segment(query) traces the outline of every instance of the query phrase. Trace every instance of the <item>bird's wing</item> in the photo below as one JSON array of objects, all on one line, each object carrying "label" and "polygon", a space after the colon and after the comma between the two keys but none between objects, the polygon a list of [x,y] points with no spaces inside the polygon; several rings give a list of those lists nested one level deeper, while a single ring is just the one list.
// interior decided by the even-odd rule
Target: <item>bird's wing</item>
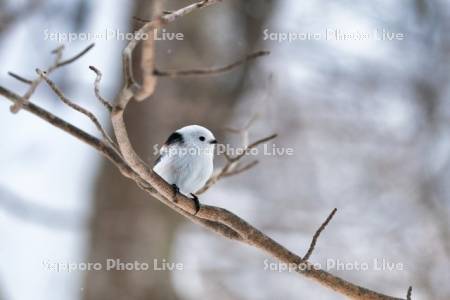
[{"label": "bird's wing", "polygon": [[160,150],[160,154],[156,160],[154,165],[158,164],[161,160],[166,154],[168,152],[168,148],[173,145],[178,144],[180,145],[184,143],[184,141],[183,137],[180,133],[176,132],[173,132],[168,138],[167,140],[161,148]]}]

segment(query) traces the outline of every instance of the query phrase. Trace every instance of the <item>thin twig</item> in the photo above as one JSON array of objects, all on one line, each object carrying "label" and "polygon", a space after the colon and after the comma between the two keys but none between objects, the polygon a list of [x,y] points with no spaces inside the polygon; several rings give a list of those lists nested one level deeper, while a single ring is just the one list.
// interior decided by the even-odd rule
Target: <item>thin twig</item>
[{"label": "thin twig", "polygon": [[[248,146],[249,144],[249,129],[260,116],[256,113],[252,115],[252,116],[244,127],[238,129],[230,127],[226,127],[223,129],[232,133],[239,134],[241,135],[242,143],[242,144],[244,148]],[[227,160],[229,160],[228,157]]]},{"label": "thin twig", "polygon": [[56,85],[53,81],[49,79],[46,73],[38,69],[36,69],[37,74],[42,77],[63,103],[67,105],[71,108],[83,114],[89,118],[100,132],[105,140],[111,147],[117,151],[119,151],[115,143],[107,133],[100,123],[97,118],[93,113],[77,104],[68,99],[60,89]]},{"label": "thin twig", "polygon": [[181,70],[165,70],[165,71],[157,69],[154,70],[154,75],[162,77],[171,77],[171,78],[183,76],[203,76],[218,75],[229,71],[249,61],[262,56],[269,55],[271,51],[259,51],[246,55],[245,57],[225,66],[216,68],[201,69]]},{"label": "thin twig", "polygon": [[89,66],[89,69],[96,73],[96,78],[94,82],[94,91],[97,98],[100,102],[103,105],[111,112],[113,108],[111,104],[106,99],[101,96],[100,91],[99,85],[102,78],[102,73],[97,68],[93,66]]},{"label": "thin twig", "polygon": [[133,16],[132,18],[133,20],[144,24],[147,23],[151,22],[151,20],[138,17],[139,16]]},{"label": "thin twig", "polygon": [[200,190],[195,193],[199,195],[205,192],[221,179],[227,177],[241,173],[249,169],[254,166],[259,162],[255,161],[239,169],[237,169],[239,166],[239,161],[252,149],[263,143],[267,142],[275,138],[276,138],[277,134],[273,134],[271,135],[256,141],[251,144],[243,149],[241,153],[233,157],[229,156],[225,151],[224,155],[227,161],[227,163],[220,169],[214,173],[214,174]]},{"label": "thin twig", "polygon": [[7,74],[12,77],[19,81],[23,82],[23,83],[31,85],[33,82],[32,80],[28,79],[26,79],[26,78],[14,73],[9,71]]},{"label": "thin twig", "polygon": [[[41,82],[42,81],[42,77],[38,77],[38,78],[32,81],[29,88],[24,95],[21,100],[21,101],[15,103],[10,107],[10,111],[13,113],[17,113],[21,108],[23,104],[29,100],[32,95],[36,90],[38,86]],[[46,72],[50,73],[55,69],[57,65],[60,61],[62,56],[62,52],[64,48],[63,46],[60,46],[51,52],[55,55],[56,53],[55,58],[53,65],[48,68]]]},{"label": "thin twig", "polygon": [[412,294],[412,286],[410,286],[407,291],[407,295],[406,300],[411,300]]},{"label": "thin twig", "polygon": [[247,146],[240,154],[236,156],[231,158],[231,160],[232,162],[237,161],[247,154],[250,150],[256,147],[261,144],[265,143],[273,139],[274,139],[279,135],[277,134],[273,134],[271,135],[256,141]]},{"label": "thin twig", "polygon": [[232,171],[230,171],[222,175],[222,177],[228,177],[237,175],[246,171],[257,165],[260,162],[257,160],[255,160],[243,166]]},{"label": "thin twig", "polygon": [[[76,55],[68,60],[62,61],[61,62],[64,48],[63,44],[51,52],[55,54],[55,58],[54,62],[45,72],[48,74],[60,67],[64,66],[71,63],[75,61],[81,57],[89,51],[95,44],[91,44]],[[39,76],[39,77],[29,83],[30,87],[23,96],[20,101],[16,102],[9,108],[12,113],[16,113],[20,110],[24,103],[26,103],[34,93],[39,85],[43,81],[43,77]],[[10,74],[17,79],[19,78],[26,79],[20,76],[16,77]]]},{"label": "thin twig", "polygon": [[325,228],[331,220],[337,211],[337,208],[334,208],[333,210],[327,218],[322,224],[319,228],[315,233],[311,242],[308,250],[304,256],[302,257],[303,261],[307,261],[313,252],[318,239],[321,233]]},{"label": "thin twig", "polygon": [[79,53],[72,57],[66,60],[62,61],[57,64],[55,68],[58,68],[69,64],[75,61],[80,58],[84,55],[95,46],[95,43],[93,43],[89,45]]},{"label": "thin twig", "polygon": [[204,187],[202,187],[196,194],[201,194],[207,191],[208,189],[222,178],[236,175],[241,173],[255,166],[259,161],[254,161],[240,168],[240,160],[252,149],[258,146],[258,145],[269,141],[278,135],[274,134],[256,141],[249,145],[249,129],[259,117],[259,114],[254,114],[243,128],[238,129],[232,128],[224,129],[234,133],[240,133],[242,137],[242,143],[244,150],[239,154],[234,157],[229,156],[226,152],[223,153],[225,158],[226,158],[227,162],[222,168],[215,172],[213,176],[208,180]]},{"label": "thin twig", "polygon": [[[149,23],[153,21],[151,19],[147,19],[136,16],[132,16],[133,20],[138,22],[142,24]],[[165,15],[170,14],[174,13],[173,12],[173,11],[166,10],[162,10],[161,13]]]}]

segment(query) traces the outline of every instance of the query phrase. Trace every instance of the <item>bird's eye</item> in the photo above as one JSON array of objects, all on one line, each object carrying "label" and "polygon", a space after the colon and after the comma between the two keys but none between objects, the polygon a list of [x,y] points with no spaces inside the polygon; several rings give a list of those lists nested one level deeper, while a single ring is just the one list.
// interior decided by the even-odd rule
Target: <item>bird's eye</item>
[{"label": "bird's eye", "polygon": [[200,136],[199,139],[201,141],[205,141],[205,137],[204,136]]}]

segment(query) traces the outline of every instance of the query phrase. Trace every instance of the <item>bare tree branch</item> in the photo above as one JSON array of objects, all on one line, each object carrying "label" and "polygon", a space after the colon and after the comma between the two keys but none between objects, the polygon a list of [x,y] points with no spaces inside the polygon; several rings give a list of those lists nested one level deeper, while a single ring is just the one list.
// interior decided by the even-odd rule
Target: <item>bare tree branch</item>
[{"label": "bare tree branch", "polygon": [[111,112],[113,107],[106,99],[101,96],[100,91],[99,85],[102,78],[102,74],[98,69],[93,66],[89,66],[89,69],[96,73],[96,78],[94,82],[94,91],[96,96],[100,103],[104,106]]},{"label": "bare tree branch", "polygon": [[273,134],[269,136],[256,141],[249,145],[244,148],[241,153],[231,158],[225,151],[224,155],[227,161],[224,167],[215,172],[213,176],[208,180],[204,187],[203,187],[196,193],[199,195],[205,192],[221,179],[227,177],[241,173],[249,169],[257,164],[259,162],[255,161],[242,167],[240,167],[239,161],[252,149],[263,143],[267,142],[275,138],[276,138],[277,134]]},{"label": "bare tree branch", "polygon": [[[95,43],[93,43],[89,45],[79,53],[72,57],[66,60],[62,61],[59,62],[55,67],[55,69],[69,64],[72,63],[80,58],[93,48],[95,45]],[[49,71],[46,72],[49,73]]]},{"label": "bare tree branch", "polygon": [[410,286],[407,291],[407,295],[406,300],[411,300],[412,294],[412,286]]},{"label": "bare tree branch", "polygon": [[257,160],[255,160],[239,168],[236,167],[236,169],[232,171],[227,171],[229,172],[224,173],[222,177],[228,177],[232,176],[237,175],[246,171],[257,165],[260,162]]},{"label": "bare tree branch", "polygon": [[[134,98],[138,101],[142,101],[151,96],[154,92],[157,82],[157,80],[154,74],[155,62],[155,46],[156,42],[155,38],[156,32],[156,28],[147,32],[148,36],[149,37],[142,42],[142,51],[140,65],[143,79],[142,84],[139,90],[134,94]],[[156,18],[162,11],[162,0],[154,0],[152,7],[152,19]]]},{"label": "bare tree branch", "polygon": [[203,76],[218,75],[230,71],[243,64],[249,61],[262,56],[268,55],[271,53],[268,51],[258,51],[247,55],[243,58],[228,65],[222,67],[205,69],[180,70],[165,70],[165,71],[157,69],[154,70],[154,75],[162,77],[171,77],[171,78],[183,76]]},{"label": "bare tree branch", "polygon": [[308,250],[304,256],[302,260],[307,261],[313,252],[318,239],[321,233],[325,228],[331,220],[337,211],[337,208],[334,208],[330,214],[327,218],[318,229],[315,233],[311,242]]},{"label": "bare tree branch", "polygon": [[[25,94],[24,95],[21,101],[14,103],[15,104],[9,108],[12,113],[16,113],[20,110],[24,103],[28,101],[31,96],[35,91],[42,80],[42,77],[38,77],[38,78],[32,81],[29,88]],[[51,53],[55,53],[55,59],[54,64],[47,69],[47,72],[50,73],[54,70],[59,63],[62,57],[62,52],[64,48],[63,46],[60,46]]]},{"label": "bare tree branch", "polygon": [[[9,75],[21,81],[29,84],[30,86],[29,88],[22,98],[22,100],[15,103],[10,107],[11,113],[16,113],[20,110],[24,103],[28,101],[39,85],[43,79],[40,75],[37,79],[31,81],[20,76],[16,74],[10,72]],[[64,48],[63,46],[60,46],[51,52],[55,54],[55,59],[53,64],[45,71],[48,74],[60,67],[64,66],[71,63],[75,61],[81,57],[85,54],[91,49],[93,48],[94,44],[91,44],[79,53],[73,57],[62,62],[62,55]]]},{"label": "bare tree branch", "polygon": [[259,116],[260,118],[259,114],[253,114],[252,116],[245,126],[239,129],[228,127],[225,128],[225,130],[230,132],[233,133],[241,134],[242,144],[244,147],[248,147],[249,143],[249,131],[250,127],[258,120]]},{"label": "bare tree branch", "polygon": [[233,162],[237,161],[247,154],[250,150],[255,148],[259,145],[267,142],[277,137],[277,134],[273,134],[271,135],[256,141],[247,146],[243,152],[235,157],[231,158],[232,163]]},{"label": "bare tree branch", "polygon": [[93,113],[77,104],[68,99],[60,89],[56,85],[56,84],[47,77],[46,73],[38,69],[36,71],[38,75],[42,77],[63,103],[67,105],[71,108],[83,114],[89,118],[100,132],[107,143],[114,149],[119,153],[117,147],[114,142],[111,138],[107,133],[97,118]]},{"label": "bare tree branch", "polygon": [[23,83],[31,85],[33,82],[32,80],[25,78],[19,75],[9,71],[7,74],[19,81],[23,82]]}]

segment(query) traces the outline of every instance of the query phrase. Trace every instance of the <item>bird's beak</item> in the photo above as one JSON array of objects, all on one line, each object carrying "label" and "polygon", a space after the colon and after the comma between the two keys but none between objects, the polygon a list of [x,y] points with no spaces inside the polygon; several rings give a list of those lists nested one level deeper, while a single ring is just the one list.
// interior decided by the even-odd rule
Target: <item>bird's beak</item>
[{"label": "bird's beak", "polygon": [[210,144],[217,144],[218,143],[217,140],[212,140],[211,139]]}]

